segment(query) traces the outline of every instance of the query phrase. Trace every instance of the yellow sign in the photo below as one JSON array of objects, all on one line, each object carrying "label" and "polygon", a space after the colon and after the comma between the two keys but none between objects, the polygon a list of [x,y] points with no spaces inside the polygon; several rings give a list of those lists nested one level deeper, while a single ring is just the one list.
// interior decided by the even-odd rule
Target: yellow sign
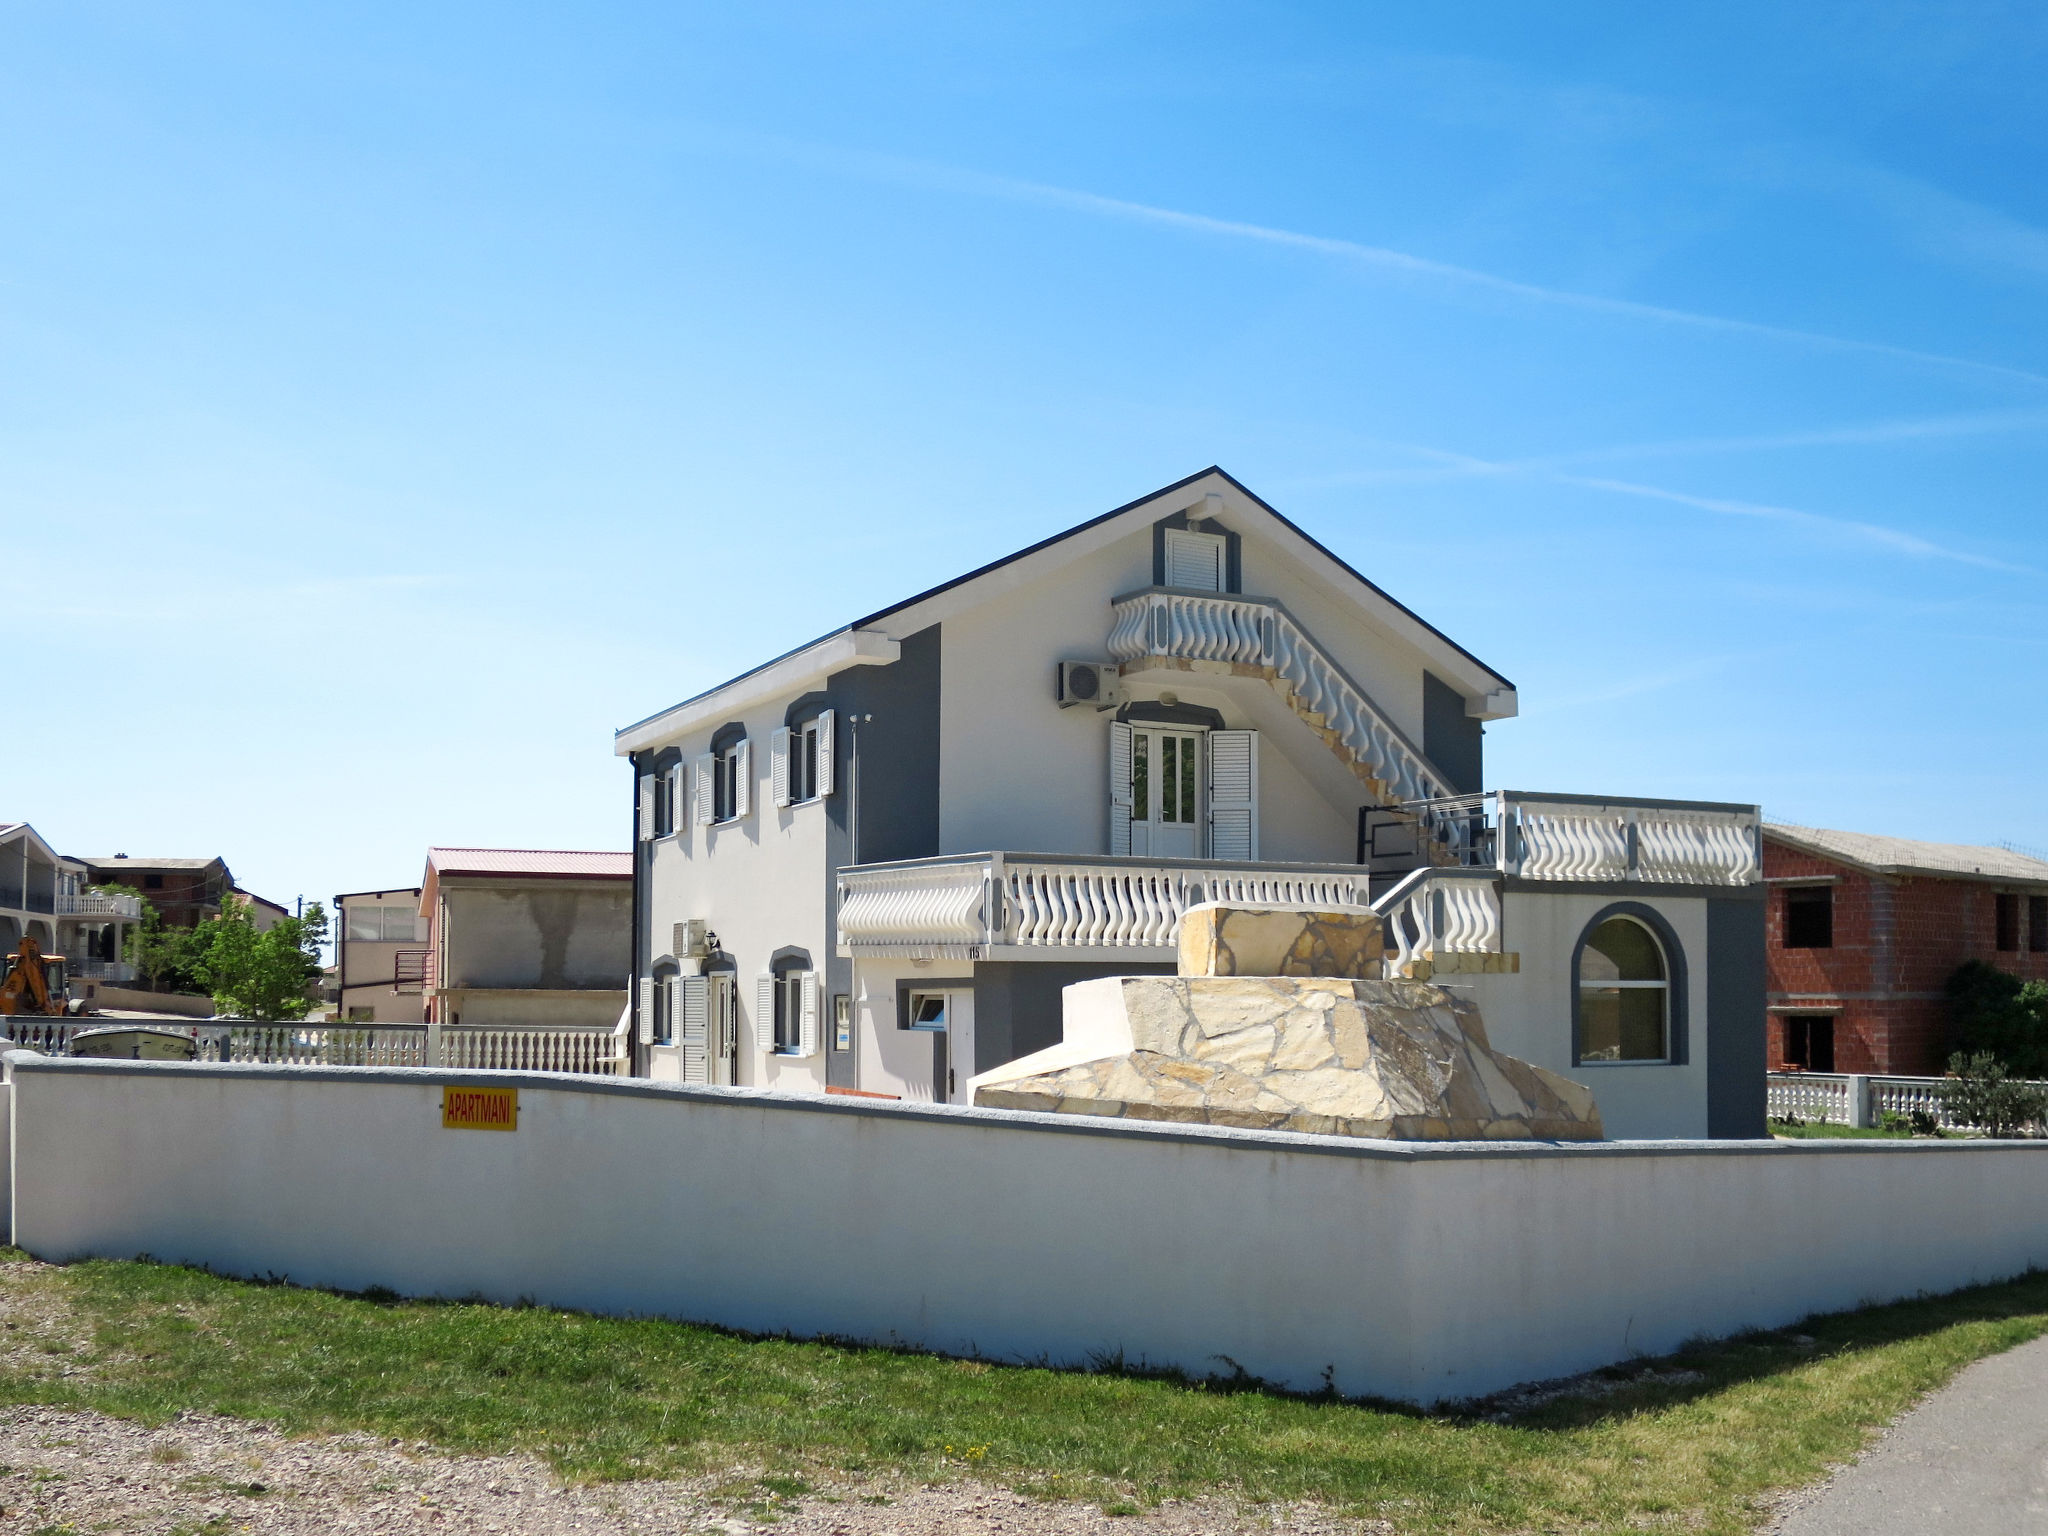
[{"label": "yellow sign", "polygon": [[443,1127],[515,1132],[518,1119],[518,1090],[513,1088],[446,1087],[443,1094]]}]

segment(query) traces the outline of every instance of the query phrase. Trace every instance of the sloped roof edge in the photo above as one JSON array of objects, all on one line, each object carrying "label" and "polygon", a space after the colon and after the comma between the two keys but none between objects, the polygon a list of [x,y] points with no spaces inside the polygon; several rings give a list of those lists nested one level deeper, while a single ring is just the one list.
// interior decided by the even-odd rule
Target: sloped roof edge
[{"label": "sloped roof edge", "polygon": [[[668,715],[712,697],[741,682],[836,637],[867,629],[922,603],[979,580],[1211,476],[1219,477],[1302,541],[1335,568],[1509,690],[1515,687],[1509,679],[1381,588],[1217,464],[1212,465],[1009,554],[841,626],[724,681],[615,731],[615,742]],[[621,755],[627,748],[614,746]]]},{"label": "sloped roof edge", "polygon": [[2048,862],[1996,846],[1939,843],[1872,834],[1767,822],[1763,828],[1764,836],[1804,852],[1873,873],[1915,875],[2048,886]]}]

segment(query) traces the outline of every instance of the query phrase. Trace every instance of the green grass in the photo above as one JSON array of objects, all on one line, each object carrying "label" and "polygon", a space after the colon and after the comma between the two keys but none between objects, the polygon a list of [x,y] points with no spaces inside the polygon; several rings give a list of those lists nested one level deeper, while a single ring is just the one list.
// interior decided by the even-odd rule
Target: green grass
[{"label": "green grass", "polygon": [[1832,1123],[1791,1123],[1772,1121],[1768,1128],[1774,1137],[1792,1139],[1913,1139],[1911,1130],[1891,1130],[1878,1127],[1861,1128]]},{"label": "green grass", "polygon": [[187,1269],[93,1261],[55,1270],[15,1271],[5,1284],[58,1292],[85,1331],[87,1370],[60,1377],[57,1361],[0,1373],[0,1401],[74,1404],[159,1422],[186,1408],[276,1422],[290,1431],[362,1430],[463,1451],[535,1451],[571,1480],[707,1473],[728,1479],[728,1496],[766,1509],[842,1478],[942,1480],[970,1474],[1044,1496],[1084,1496],[1116,1509],[1171,1495],[1314,1501],[1421,1533],[1623,1532],[1663,1526],[1730,1535],[1753,1528],[1761,1494],[1809,1481],[1856,1453],[1868,1434],[1970,1361],[2048,1332],[2048,1274],[1920,1302],[1809,1320],[1800,1330],[1744,1337],[1612,1373],[1613,1393],[1552,1401],[1507,1423],[1124,1374],[1063,1372],[812,1343],[750,1339],[702,1327],[460,1303],[407,1302],[230,1281]]}]

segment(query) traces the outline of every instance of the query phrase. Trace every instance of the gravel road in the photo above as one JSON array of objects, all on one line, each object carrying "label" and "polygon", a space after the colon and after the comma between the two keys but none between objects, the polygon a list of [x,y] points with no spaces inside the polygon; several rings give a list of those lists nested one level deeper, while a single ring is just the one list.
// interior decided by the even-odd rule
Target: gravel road
[{"label": "gravel road", "polygon": [[651,1481],[565,1489],[536,1457],[439,1456],[426,1447],[356,1436],[291,1439],[266,1426],[191,1414],[154,1429],[96,1413],[45,1408],[0,1409],[0,1534],[48,1536],[114,1531],[147,1536],[229,1536],[234,1533],[515,1533],[543,1536],[642,1536],[770,1530],[794,1536],[935,1536],[939,1533],[1083,1536],[1114,1530],[1124,1536],[1192,1536],[1196,1533],[1266,1532],[1321,1536],[1387,1529],[1290,1510],[1245,1515],[1218,1505],[1167,1504],[1140,1516],[1113,1519],[1092,1504],[1043,1502],[978,1484],[894,1488],[858,1487],[804,1500],[769,1523],[721,1507],[708,1496],[709,1482]]}]

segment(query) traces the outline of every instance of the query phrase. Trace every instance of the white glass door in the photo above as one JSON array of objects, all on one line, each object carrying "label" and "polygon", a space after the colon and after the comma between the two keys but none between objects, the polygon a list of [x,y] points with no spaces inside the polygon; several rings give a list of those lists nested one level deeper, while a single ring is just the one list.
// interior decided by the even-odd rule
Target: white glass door
[{"label": "white glass door", "polygon": [[1200,854],[1198,799],[1202,779],[1199,760],[1201,731],[1134,725],[1132,733],[1132,856],[1192,858]]}]

